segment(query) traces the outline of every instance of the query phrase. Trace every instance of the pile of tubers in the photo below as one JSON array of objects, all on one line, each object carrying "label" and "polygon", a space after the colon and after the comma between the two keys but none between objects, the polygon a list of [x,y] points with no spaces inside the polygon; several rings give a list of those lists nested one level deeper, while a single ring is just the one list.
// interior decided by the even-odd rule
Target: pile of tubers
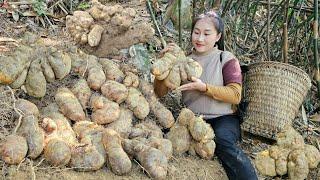
[{"label": "pile of tubers", "polygon": [[[0,56],[0,84],[10,85],[10,87],[15,89],[19,88],[23,86],[28,94],[28,95],[39,98],[45,96],[47,83],[53,82],[56,79],[61,80],[67,75],[68,75],[71,69],[71,59],[70,55],[67,51],[63,51],[59,50],[54,47],[48,47],[42,44],[38,41],[37,41],[30,44],[30,46],[22,45],[18,47],[11,53],[4,56]],[[25,35],[29,37],[29,34]]]},{"label": "pile of tubers", "polygon": [[200,77],[202,73],[202,69],[201,65],[197,62],[190,58],[185,56],[184,52],[178,47],[176,47],[173,51],[167,52],[166,52],[162,58],[156,59],[152,67],[151,71],[153,75],[154,75],[156,79],[164,82],[164,85],[170,89],[175,89],[180,86],[181,83],[184,83],[191,80],[191,77],[199,78]]},{"label": "pile of tubers", "polygon": [[273,177],[278,175],[281,176],[288,173],[289,179],[306,179],[310,169],[318,168],[317,167],[320,161],[320,154],[319,150],[315,147],[311,145],[305,144],[302,136],[291,126],[287,126],[283,131],[277,134],[277,143],[266,150],[259,152],[256,157],[255,162],[256,167],[262,175],[271,176]]},{"label": "pile of tubers", "polygon": [[215,149],[216,145],[213,139],[215,135],[213,130],[211,126],[207,123],[200,117],[196,117],[194,113],[189,109],[183,108],[180,113],[176,122],[173,127],[171,127],[169,132],[166,137],[172,142],[174,154],[181,154],[187,152],[192,155],[198,154],[201,158],[208,159],[212,159]]},{"label": "pile of tubers", "polygon": [[73,15],[68,15],[66,18],[66,27],[72,37],[77,44],[87,46],[87,49],[97,56],[104,57],[110,54],[116,54],[120,49],[127,48],[134,44],[140,43],[144,43],[150,40],[154,34],[154,31],[150,24],[144,23],[134,23],[134,19],[136,15],[136,11],[131,8],[124,8],[120,5],[108,6],[104,5],[97,1],[91,1],[92,7],[85,11],[75,11]]},{"label": "pile of tubers", "polygon": [[[34,159],[42,155],[52,166],[68,166],[80,171],[90,171],[99,169],[106,165],[117,175],[128,174],[131,170],[133,157],[140,163],[152,178],[165,179],[167,174],[168,162],[172,156],[173,150],[171,141],[163,137],[162,129],[169,129],[174,125],[175,120],[172,114],[158,99],[153,90],[153,84],[140,80],[135,69],[122,66],[112,60],[88,55],[76,49],[69,48],[69,52],[71,59],[71,71],[78,75],[78,80],[65,87],[59,87],[56,91],[53,102],[39,111],[36,105],[24,99],[20,99],[15,102],[15,107],[20,112],[16,117],[21,119],[21,123],[16,132],[9,136],[1,143],[0,150],[1,157],[7,164],[19,164],[26,157]],[[146,117],[151,113],[155,116],[155,120]]]}]

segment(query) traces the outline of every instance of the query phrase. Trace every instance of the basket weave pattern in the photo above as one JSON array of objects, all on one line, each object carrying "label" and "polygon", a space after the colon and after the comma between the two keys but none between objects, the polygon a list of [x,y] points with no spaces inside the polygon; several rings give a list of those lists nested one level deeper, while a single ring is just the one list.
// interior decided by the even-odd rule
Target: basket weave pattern
[{"label": "basket weave pattern", "polygon": [[291,65],[278,62],[264,61],[266,62],[261,62],[250,65],[249,70],[246,74],[244,92],[244,100],[249,103],[244,117],[244,121],[242,124],[242,129],[251,133],[265,137],[275,139],[275,134],[282,130],[285,125],[291,124],[297,113],[307,93],[311,86],[311,81],[307,73],[296,67]]}]

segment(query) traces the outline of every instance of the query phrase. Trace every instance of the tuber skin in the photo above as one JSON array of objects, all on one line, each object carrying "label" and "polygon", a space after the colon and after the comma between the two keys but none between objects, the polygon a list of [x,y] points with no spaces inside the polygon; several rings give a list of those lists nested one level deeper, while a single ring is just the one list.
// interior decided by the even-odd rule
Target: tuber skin
[{"label": "tuber skin", "polygon": [[92,47],[93,47],[97,46],[100,42],[103,31],[104,33],[104,29],[101,25],[95,24],[91,30],[88,35],[88,44]]},{"label": "tuber skin", "polygon": [[141,81],[139,87],[141,91],[149,103],[151,112],[155,115],[158,122],[163,128],[171,128],[174,124],[175,121],[173,116],[170,110],[167,109],[164,105],[160,103],[154,92],[153,86],[150,84],[144,81]]},{"label": "tuber skin", "polygon": [[294,180],[297,179],[306,179],[308,175],[309,171],[307,158],[306,157],[302,149],[298,149],[291,151],[288,157],[288,165],[287,163],[288,168],[288,172],[289,178]]},{"label": "tuber skin", "polygon": [[141,142],[137,140],[133,140],[125,139],[124,142],[124,148],[127,153],[134,156],[140,163],[145,169],[151,177],[151,178],[158,179],[165,179],[167,174],[168,162],[168,161],[164,153],[157,149],[150,146],[146,145]]},{"label": "tuber skin", "polygon": [[87,81],[90,88],[94,90],[100,90],[101,87],[106,80],[106,78],[102,68],[100,65],[96,65],[90,68],[89,68]]},{"label": "tuber skin", "polygon": [[26,138],[28,146],[28,157],[34,159],[36,158],[42,153],[44,145],[44,133],[42,129],[38,126],[38,118],[33,115],[27,115],[22,118],[21,124],[17,131],[17,134]]},{"label": "tuber skin", "polygon": [[139,119],[144,119],[148,115],[150,111],[149,104],[140,91],[135,88],[131,87],[130,86],[128,93],[127,99],[126,100],[126,104],[127,104],[129,109],[133,111],[134,115]]},{"label": "tuber skin", "polygon": [[101,64],[106,76],[107,81],[108,80],[111,80],[119,82],[119,83],[122,82],[125,77],[125,74],[120,70],[120,66],[111,60],[104,58],[100,58],[99,61],[100,65]]},{"label": "tuber skin", "polygon": [[45,136],[44,157],[51,165],[56,166],[64,166],[68,164],[71,158],[71,151],[72,147],[78,144],[78,140],[76,139],[76,135],[72,129],[69,121],[64,115],[60,113],[56,104],[53,103],[42,109],[44,118],[41,125],[45,132]]},{"label": "tuber skin", "polygon": [[119,104],[115,103],[116,102],[111,101],[106,98],[102,96],[96,95],[92,95],[92,96],[90,100],[91,107],[93,108],[92,118],[93,122],[95,122],[98,124],[107,124],[115,121],[119,118],[120,114],[120,109]]},{"label": "tuber skin", "polygon": [[40,114],[38,109],[36,105],[33,103],[27,100],[23,99],[19,99],[15,102],[15,106],[22,114],[22,115],[26,116],[29,115],[33,115],[37,117],[39,117]]},{"label": "tuber skin", "polygon": [[107,128],[112,129],[119,133],[122,138],[128,138],[132,128],[133,113],[129,110],[124,108],[120,108],[120,115],[118,119],[111,123],[107,125]]},{"label": "tuber skin", "polygon": [[91,91],[86,80],[81,78],[74,84],[71,90],[74,95],[76,96],[80,103],[83,109],[85,109],[89,106],[88,105],[91,95]]},{"label": "tuber skin", "polygon": [[107,162],[113,172],[118,175],[122,175],[126,174],[130,172],[132,166],[131,161],[128,156],[123,149],[121,143],[121,139],[119,134],[115,131],[111,129],[106,129],[103,133],[102,141],[106,151],[108,158]]},{"label": "tuber skin", "polygon": [[182,154],[188,151],[190,147],[192,138],[187,127],[185,126],[179,125],[178,123],[171,127],[169,132],[167,134],[167,139],[169,139],[172,143],[173,149],[173,153],[176,154]]},{"label": "tuber skin", "polygon": [[195,117],[194,119],[189,122],[189,126],[188,126],[190,133],[195,140],[199,142],[205,142],[214,138],[214,134],[213,130],[210,125],[211,124],[206,123],[201,117]]},{"label": "tuber skin", "polygon": [[144,121],[140,123],[135,125],[132,129],[129,135],[129,137],[130,139],[140,137],[147,138],[152,137],[163,138],[163,134],[161,128],[152,121]]},{"label": "tuber skin", "polygon": [[104,96],[113,101],[114,101],[119,104],[123,102],[127,99],[128,95],[128,89],[122,84],[118,82],[111,80],[107,80],[101,87],[101,91]]},{"label": "tuber skin", "polygon": [[94,171],[100,169],[104,165],[105,161],[105,159],[103,155],[92,145],[82,145],[80,144],[72,149],[70,165],[70,167],[77,169],[75,170],[84,171]]},{"label": "tuber skin", "polygon": [[285,127],[282,132],[281,132],[276,135],[277,146],[278,144],[279,146],[291,149],[296,149],[303,148],[304,144],[304,142],[303,138],[294,128],[289,125],[290,126]]},{"label": "tuber skin", "polygon": [[8,135],[2,143],[1,141],[0,150],[1,158],[5,163],[10,164],[19,164],[24,159],[27,154],[28,148],[27,142],[25,138],[21,136],[15,135]]},{"label": "tuber skin", "polygon": [[276,173],[275,160],[271,158],[268,150],[266,150],[258,153],[256,157],[255,162],[256,167],[261,174],[263,175],[270,176],[276,176]]},{"label": "tuber skin", "polygon": [[32,62],[26,78],[25,85],[28,95],[39,98],[45,96],[46,90],[46,81],[45,77],[42,72],[40,63],[40,59],[37,59]]},{"label": "tuber skin", "polygon": [[57,139],[59,138],[55,139],[51,139],[47,144],[44,150],[44,156],[47,161],[49,161],[50,164],[57,167],[59,166],[63,166],[67,165],[70,161],[71,157],[71,150],[69,146],[66,142],[61,139]]},{"label": "tuber skin", "polygon": [[131,72],[125,72],[126,75],[123,81],[123,84],[127,87],[131,87],[138,88],[139,84],[139,77],[133,73]]},{"label": "tuber skin", "polygon": [[156,60],[152,66],[151,71],[157,80],[163,80],[165,86],[169,88],[170,89],[175,89],[188,80],[191,80],[191,77],[199,78],[200,77],[202,73],[202,69],[201,65],[197,62],[190,58],[185,56],[184,52],[178,47],[176,47],[174,51],[167,52],[160,58]]},{"label": "tuber skin", "polygon": [[59,106],[59,110],[67,117],[74,121],[81,121],[85,119],[85,114],[80,103],[73,93],[67,88],[59,88],[55,96],[55,100],[58,106]]}]

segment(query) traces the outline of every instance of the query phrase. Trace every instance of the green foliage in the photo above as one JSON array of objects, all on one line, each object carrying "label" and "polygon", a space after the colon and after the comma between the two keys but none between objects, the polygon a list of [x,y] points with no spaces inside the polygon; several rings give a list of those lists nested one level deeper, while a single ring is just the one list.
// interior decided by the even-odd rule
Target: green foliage
[{"label": "green foliage", "polygon": [[90,2],[81,2],[77,7],[77,9],[81,10],[85,10],[91,7],[89,3]]},{"label": "green foliage", "polygon": [[32,6],[33,8],[36,12],[38,16],[41,16],[46,15],[47,11],[47,5],[45,1],[46,0],[33,0]]},{"label": "green foliage", "polygon": [[145,74],[149,74],[151,66],[150,59],[150,55],[147,49],[141,44],[136,44],[131,47],[129,51],[130,51],[130,55],[133,57],[132,61],[134,65],[138,68],[139,71],[144,73]]}]

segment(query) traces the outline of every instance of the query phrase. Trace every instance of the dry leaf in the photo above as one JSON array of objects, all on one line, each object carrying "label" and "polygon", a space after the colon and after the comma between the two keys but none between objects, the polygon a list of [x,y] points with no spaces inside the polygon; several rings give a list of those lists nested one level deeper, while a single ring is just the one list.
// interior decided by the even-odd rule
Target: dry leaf
[{"label": "dry leaf", "polygon": [[319,114],[315,114],[310,116],[310,120],[316,122],[320,122],[320,115]]}]

